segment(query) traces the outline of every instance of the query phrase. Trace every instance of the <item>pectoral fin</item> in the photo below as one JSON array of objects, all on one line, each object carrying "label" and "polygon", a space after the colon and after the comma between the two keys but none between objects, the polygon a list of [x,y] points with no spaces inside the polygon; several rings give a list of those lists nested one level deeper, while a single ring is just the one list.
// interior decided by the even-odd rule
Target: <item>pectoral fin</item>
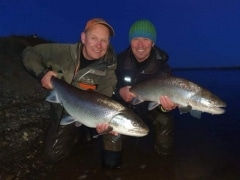
[{"label": "pectoral fin", "polygon": [[200,111],[192,110],[190,111],[190,115],[198,119],[201,119],[201,112]]},{"label": "pectoral fin", "polygon": [[51,91],[50,94],[46,99],[46,101],[53,103],[61,103],[56,92],[55,91]]},{"label": "pectoral fin", "polygon": [[190,106],[183,106],[179,105],[178,107],[180,114],[187,113],[191,111],[192,109],[192,107]]},{"label": "pectoral fin", "polygon": [[66,125],[76,122],[76,121],[72,116],[68,115],[64,117],[63,117],[60,123],[60,125]]},{"label": "pectoral fin", "polygon": [[201,112],[200,111],[192,110],[192,107],[190,106],[180,106],[178,107],[179,109],[180,114],[187,113],[189,112],[191,116],[196,117],[194,118],[200,119],[201,117]]},{"label": "pectoral fin", "polygon": [[138,98],[134,98],[132,101],[132,104],[135,105],[139,104],[143,102],[144,101]]},{"label": "pectoral fin", "polygon": [[159,104],[155,102],[150,102],[148,106],[148,110],[152,110],[159,106]]}]

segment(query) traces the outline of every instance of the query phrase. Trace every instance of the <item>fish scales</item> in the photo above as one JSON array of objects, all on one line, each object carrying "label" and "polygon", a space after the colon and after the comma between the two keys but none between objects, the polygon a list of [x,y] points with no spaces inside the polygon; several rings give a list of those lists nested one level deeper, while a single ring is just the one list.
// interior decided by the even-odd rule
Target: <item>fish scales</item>
[{"label": "fish scales", "polygon": [[[82,123],[86,125],[91,127],[95,127],[95,121],[99,122],[100,123],[106,122],[106,120],[109,120],[109,116],[113,116],[114,115],[120,111],[124,108],[118,104],[114,103],[111,99],[100,94],[98,94],[92,91],[85,91],[75,88],[69,88],[68,84],[62,82],[54,79],[53,83],[54,89],[57,93],[58,94],[66,94],[63,96],[59,96],[61,102],[66,106],[70,114],[76,114],[75,111],[81,112],[82,116]],[[92,118],[94,122],[87,119]],[[110,106],[111,107],[111,111],[109,111]],[[94,100],[95,101],[91,101],[89,100]],[[76,118],[78,117],[73,117]]]},{"label": "fish scales", "polygon": [[53,86],[53,92],[46,100],[53,103],[60,103],[65,109],[68,112],[69,116],[65,117],[61,120],[61,125],[66,125],[74,122],[78,122],[85,125],[89,127],[96,128],[97,124],[106,123],[116,132],[127,135],[139,137],[147,135],[149,130],[148,128],[138,116],[128,108],[125,107],[111,98],[91,90],[87,91],[79,89],[63,81],[56,78],[52,78],[51,82]]},{"label": "fish scales", "polygon": [[[212,114],[221,114],[226,111],[221,107],[226,107],[226,103],[217,96],[208,90],[195,83],[183,78],[172,76],[162,76],[164,77],[153,78],[139,83],[134,85],[129,90],[136,95],[136,97],[133,102],[134,105],[138,104],[144,101],[148,101],[152,102],[149,107],[150,110],[154,108],[160,104],[160,96],[167,96],[176,104],[177,104],[179,109],[181,113],[187,111],[193,114],[193,111],[206,112]],[[154,101],[155,105],[152,105]]]}]

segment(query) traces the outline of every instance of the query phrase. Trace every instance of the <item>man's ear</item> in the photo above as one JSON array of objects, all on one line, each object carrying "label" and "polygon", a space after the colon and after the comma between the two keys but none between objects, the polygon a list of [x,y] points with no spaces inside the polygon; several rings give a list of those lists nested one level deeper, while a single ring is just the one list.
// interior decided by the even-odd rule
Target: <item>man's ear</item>
[{"label": "man's ear", "polygon": [[86,33],[84,32],[82,32],[81,35],[81,41],[84,45],[85,43]]}]

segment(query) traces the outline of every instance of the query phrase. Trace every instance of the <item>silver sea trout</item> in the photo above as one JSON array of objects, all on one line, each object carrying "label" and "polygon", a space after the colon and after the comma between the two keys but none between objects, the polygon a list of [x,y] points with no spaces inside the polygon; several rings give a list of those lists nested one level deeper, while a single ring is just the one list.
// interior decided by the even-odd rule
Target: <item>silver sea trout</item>
[{"label": "silver sea trout", "polygon": [[61,125],[65,125],[76,122],[80,123],[88,127],[95,128],[97,124],[106,123],[108,124],[112,131],[122,134],[132,136],[139,137],[147,135],[149,131],[149,129],[139,117],[129,109],[120,104],[109,97],[96,92],[92,90],[82,90],[67,83],[66,82],[56,78],[52,78],[51,81],[53,88],[52,93],[47,97],[46,101],[54,103],[60,103],[70,115],[63,118],[60,123]]},{"label": "silver sea trout", "polygon": [[168,96],[171,100],[173,102],[178,105],[180,113],[184,113],[189,112],[193,116],[197,118],[201,118],[201,112],[204,112],[212,114],[222,114],[226,111],[222,107],[226,107],[226,103],[218,97],[208,90],[195,83],[183,78],[171,76],[163,76],[161,77],[155,78],[144,81],[134,85],[130,88],[130,92],[134,93],[136,96],[132,103],[135,105],[140,103],[144,101],[150,101],[148,108],[151,110],[155,108],[160,105],[160,96]]}]

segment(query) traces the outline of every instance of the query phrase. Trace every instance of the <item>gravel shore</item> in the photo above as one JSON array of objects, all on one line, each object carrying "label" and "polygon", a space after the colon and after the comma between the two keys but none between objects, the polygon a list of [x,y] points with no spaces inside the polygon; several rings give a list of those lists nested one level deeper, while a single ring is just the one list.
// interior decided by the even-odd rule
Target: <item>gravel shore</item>
[{"label": "gravel shore", "polygon": [[45,99],[49,92],[42,88],[37,80],[32,77],[26,72],[21,63],[21,55],[22,51],[26,46],[39,44],[49,42],[34,36],[10,36],[8,37],[0,37],[0,64],[1,62],[0,71],[0,142],[1,140],[0,149],[0,179],[5,179],[9,180],[14,179],[35,179],[36,174],[42,174],[44,177],[44,172],[50,167],[42,161],[42,153],[44,144],[44,140],[49,121],[48,112],[49,106]]}]

